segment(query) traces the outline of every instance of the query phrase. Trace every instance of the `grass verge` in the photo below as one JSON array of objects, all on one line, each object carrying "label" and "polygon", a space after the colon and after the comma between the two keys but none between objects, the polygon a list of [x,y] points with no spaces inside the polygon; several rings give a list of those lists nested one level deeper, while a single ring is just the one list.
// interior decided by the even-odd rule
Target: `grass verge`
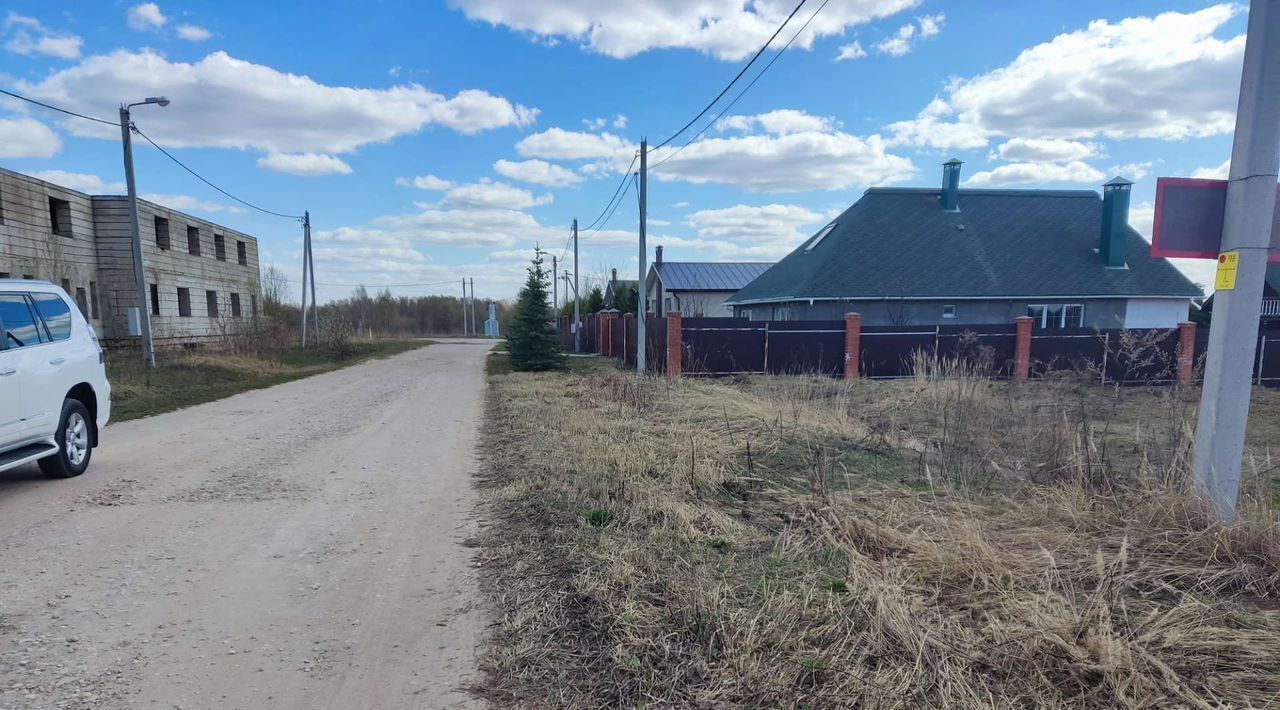
[{"label": "grass verge", "polygon": [[950,707],[1027,708],[1262,707],[1280,698],[1280,536],[1274,513],[1267,432],[1275,429],[1276,403],[1262,401],[1251,441],[1242,521],[1229,529],[1216,526],[1186,495],[1186,473],[1195,392],[1114,390],[1067,380],[1020,386],[967,376],[960,368],[911,381],[846,383],[797,377],[714,381],[639,379],[593,362],[577,362],[570,373],[492,375],[481,482],[487,525],[477,539],[484,588],[499,616],[480,662],[487,679],[474,690],[499,706],[612,707]]},{"label": "grass verge", "polygon": [[227,397],[244,391],[263,388],[346,367],[371,359],[386,357],[430,344],[430,340],[361,342],[353,344],[353,354],[338,360],[314,350],[287,350],[277,360],[240,355],[175,351],[157,352],[158,368],[150,374],[146,373],[137,353],[116,351],[107,354],[107,374],[112,387],[112,420],[117,422],[159,414]]}]

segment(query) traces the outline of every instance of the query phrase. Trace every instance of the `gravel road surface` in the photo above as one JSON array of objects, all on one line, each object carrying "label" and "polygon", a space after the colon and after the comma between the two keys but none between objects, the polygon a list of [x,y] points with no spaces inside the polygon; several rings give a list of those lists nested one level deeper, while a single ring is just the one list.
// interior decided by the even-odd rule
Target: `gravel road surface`
[{"label": "gravel road surface", "polygon": [[67,481],[45,481],[34,466],[0,474],[0,708],[332,709],[469,707],[472,703],[459,687],[475,680],[475,650],[482,626],[471,554],[461,543],[474,532],[472,481],[476,435],[481,422],[484,360],[491,342],[445,341],[415,351],[181,411],[108,427],[87,474]]}]

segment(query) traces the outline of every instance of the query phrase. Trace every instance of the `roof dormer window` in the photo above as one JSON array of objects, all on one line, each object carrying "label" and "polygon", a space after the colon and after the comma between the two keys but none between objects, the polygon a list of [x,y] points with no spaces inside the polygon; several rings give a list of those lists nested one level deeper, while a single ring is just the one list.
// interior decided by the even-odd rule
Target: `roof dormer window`
[{"label": "roof dormer window", "polygon": [[837,222],[832,222],[823,228],[811,238],[804,248],[805,252],[810,252],[827,236],[832,232],[837,225]]}]

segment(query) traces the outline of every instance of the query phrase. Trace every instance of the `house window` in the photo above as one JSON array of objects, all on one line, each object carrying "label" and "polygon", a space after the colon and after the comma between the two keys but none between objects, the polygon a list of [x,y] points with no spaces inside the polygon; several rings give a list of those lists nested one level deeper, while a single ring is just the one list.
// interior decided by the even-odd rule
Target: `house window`
[{"label": "house window", "polygon": [[87,320],[90,316],[87,293],[85,288],[81,287],[77,287],[75,290],[75,300],[80,309],[82,314]]},{"label": "house window", "polygon": [[187,226],[187,235],[188,251],[190,255],[197,256],[201,256],[201,250],[199,230],[196,226]]},{"label": "house window", "polygon": [[34,276],[29,274],[24,274],[22,278],[24,279],[22,280],[34,280]]},{"label": "house window", "polygon": [[815,234],[805,246],[805,252],[810,252],[835,229],[837,223],[833,222],[822,228],[817,234]]},{"label": "house window", "polygon": [[236,245],[237,247],[237,259],[239,265],[247,265],[247,251],[246,242],[238,240]]},{"label": "house window", "polygon": [[257,299],[256,294],[251,294],[250,296],[251,316],[256,319],[258,315]]},{"label": "house window", "polygon": [[230,296],[231,313],[232,317],[237,318],[242,317],[240,295],[236,293],[232,293]]},{"label": "house window", "polygon": [[158,285],[153,282],[150,286],[150,298],[151,314],[157,316],[161,315],[161,310],[159,296]]},{"label": "house window", "polygon": [[945,319],[952,319],[956,318],[956,305],[943,305],[942,317]]},{"label": "house window", "polygon": [[206,293],[206,297],[207,313],[210,318],[215,318],[219,317],[218,299],[217,291],[209,290]]},{"label": "house window", "polygon": [[70,280],[65,278],[61,280],[61,287],[63,291],[70,295],[72,289]]},{"label": "house window", "polygon": [[177,291],[179,311],[179,315],[183,317],[191,317],[190,289],[179,287]]},{"label": "house window", "polygon": [[772,319],[785,321],[791,319],[791,308],[780,306],[772,308]]},{"label": "house window", "polygon": [[1028,306],[1027,315],[1033,319],[1033,326],[1037,328],[1050,329],[1073,328],[1083,327],[1083,304],[1038,304]]},{"label": "house window", "polygon": [[90,281],[89,284],[89,288],[91,311],[92,318],[96,320],[100,318],[99,303],[99,294],[96,282]]},{"label": "house window", "polygon": [[226,253],[225,238],[224,236],[215,234],[214,238],[215,246],[215,258],[220,261],[226,261]]},{"label": "house window", "polygon": [[70,204],[68,201],[50,197],[48,200],[52,234],[58,235],[66,237],[72,237],[72,230]]},{"label": "house window", "polygon": [[160,250],[170,250],[171,244],[169,229],[169,220],[158,216],[154,217],[154,227],[156,244]]},{"label": "house window", "polygon": [[664,299],[664,313],[668,313],[672,311],[672,300],[669,296]]},{"label": "house window", "polygon": [[0,272],[0,279],[6,279],[10,278],[10,276],[9,272]]}]

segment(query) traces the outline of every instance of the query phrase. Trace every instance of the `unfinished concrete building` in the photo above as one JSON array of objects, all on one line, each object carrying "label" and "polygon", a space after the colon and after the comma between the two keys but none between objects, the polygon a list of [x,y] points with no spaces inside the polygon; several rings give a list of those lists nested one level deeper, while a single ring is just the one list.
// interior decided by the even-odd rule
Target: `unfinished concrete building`
[{"label": "unfinished concrete building", "polygon": [[[62,286],[76,301],[106,346],[124,346],[138,340],[128,335],[127,310],[137,304],[127,198],[122,196],[93,196],[0,168],[0,278],[43,279]],[[157,347],[220,340],[257,316],[260,308],[260,281],[257,239],[252,236],[140,199],[139,218],[153,334]]]}]

